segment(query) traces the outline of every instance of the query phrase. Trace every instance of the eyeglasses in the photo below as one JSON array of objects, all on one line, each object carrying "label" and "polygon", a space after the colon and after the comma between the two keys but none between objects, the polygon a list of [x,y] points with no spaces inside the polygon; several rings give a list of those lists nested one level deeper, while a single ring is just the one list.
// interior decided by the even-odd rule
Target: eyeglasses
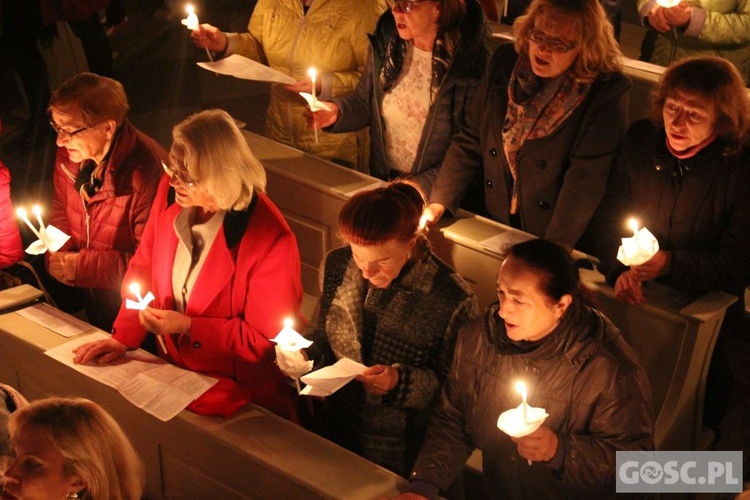
[{"label": "eyeglasses", "polygon": [[564,41],[560,39],[547,37],[546,35],[541,32],[531,28],[528,32],[528,39],[536,43],[544,46],[555,52],[562,53],[568,52],[576,47],[576,44]]},{"label": "eyeglasses", "polygon": [[392,8],[397,6],[400,12],[407,14],[411,13],[415,4],[426,2],[434,2],[440,0],[389,0],[388,5]]},{"label": "eyeglasses", "polygon": [[49,120],[50,125],[56,133],[66,139],[69,139],[78,134],[95,126],[97,124],[83,127],[71,132],[69,132],[63,129],[52,120]]},{"label": "eyeglasses", "polygon": [[165,172],[170,178],[174,178],[184,186],[188,189],[192,189],[196,183],[188,178],[185,178],[183,174],[172,168],[162,161],[162,166]]}]

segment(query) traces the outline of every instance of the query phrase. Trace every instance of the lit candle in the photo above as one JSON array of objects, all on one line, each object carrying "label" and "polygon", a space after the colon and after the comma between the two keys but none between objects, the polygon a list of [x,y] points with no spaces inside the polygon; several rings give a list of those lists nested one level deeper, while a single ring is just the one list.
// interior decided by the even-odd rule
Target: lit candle
[{"label": "lit candle", "polygon": [[632,218],[628,220],[628,225],[633,232],[635,237],[637,238],[639,229],[639,224],[637,220],[638,219]]},{"label": "lit candle", "polygon": [[129,288],[130,292],[134,294],[138,300],[139,304],[143,302],[143,298],[140,293],[140,288],[138,284],[134,282],[129,286]]},{"label": "lit candle", "polygon": [[49,247],[49,240],[46,229],[41,216],[42,210],[39,205],[34,205],[32,208],[32,213],[35,215],[39,225],[40,226],[39,231],[41,238],[45,245]]},{"label": "lit candle", "polygon": [[16,211],[17,216],[21,218],[33,232],[37,238],[44,242],[44,240],[40,234],[28,218],[26,210],[22,208],[18,208]]},{"label": "lit candle", "polygon": [[[312,84],[312,98],[311,111],[315,113],[318,109],[316,95],[316,79],[317,73],[315,69],[311,67],[308,71],[308,74],[311,80]],[[313,123],[315,143],[319,144],[317,123],[314,119]]]},{"label": "lit candle", "polygon": [[676,6],[680,4],[682,0],[657,0],[656,3],[660,6],[666,8],[671,8]]},{"label": "lit candle", "polygon": [[187,18],[182,20],[182,24],[186,26],[189,30],[195,30],[199,28],[199,20],[192,5],[188,3],[186,6],[186,13],[188,14]]},{"label": "lit candle", "polygon": [[527,403],[527,391],[526,387],[524,383],[519,380],[516,384],[516,390],[521,394],[522,398],[522,404],[521,402],[523,419],[524,424],[528,424]]},{"label": "lit candle", "polygon": [[424,230],[430,220],[430,216],[428,214],[424,213],[423,213],[421,217],[420,217],[418,229],[420,231]]},{"label": "lit candle", "polygon": [[[200,23],[196,13],[192,4],[186,4],[186,10],[188,17],[182,20],[182,24],[192,31],[199,29]],[[205,50],[210,62],[214,62],[213,57],[208,47],[205,47]]]}]

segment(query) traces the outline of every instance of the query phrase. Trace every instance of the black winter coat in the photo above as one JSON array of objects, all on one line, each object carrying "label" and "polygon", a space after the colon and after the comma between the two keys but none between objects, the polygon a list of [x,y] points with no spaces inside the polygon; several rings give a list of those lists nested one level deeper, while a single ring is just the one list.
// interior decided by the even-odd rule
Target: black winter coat
[{"label": "black winter coat", "polygon": [[[466,324],[460,331],[452,368],[443,392],[441,404],[432,419],[426,440],[410,479],[430,482],[445,492],[475,447],[483,452],[483,468],[490,498],[570,498],[615,496],[616,450],[653,450],[653,420],[650,389],[646,376],[635,354],[617,329],[600,313],[583,305],[577,313],[571,307],[557,328],[534,350],[526,352],[507,337],[504,321],[498,317],[498,304],[494,304],[485,314]],[[545,408],[549,416],[544,424],[556,432],[564,451],[561,469],[555,470],[543,463],[535,462],[530,466],[517,452],[517,445],[495,425],[501,412],[519,406],[520,397],[513,387],[518,378],[526,381],[529,406]]]}]

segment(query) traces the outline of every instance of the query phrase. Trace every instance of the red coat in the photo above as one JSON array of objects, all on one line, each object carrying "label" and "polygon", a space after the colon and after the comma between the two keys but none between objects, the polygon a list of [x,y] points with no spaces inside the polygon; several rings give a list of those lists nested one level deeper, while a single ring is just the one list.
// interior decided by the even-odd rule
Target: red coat
[{"label": "red coat", "polygon": [[23,250],[19,230],[15,213],[10,196],[10,172],[0,160],[0,270],[8,267],[23,259]]},{"label": "red coat", "polygon": [[[169,357],[177,365],[190,370],[232,379],[250,392],[252,401],[286,417],[293,415],[291,392],[283,376],[274,363],[274,348],[270,341],[281,329],[285,317],[299,317],[302,294],[300,274],[300,260],[295,237],[281,214],[265,194],[258,194],[246,212],[228,212],[210,249],[185,308],[185,314],[193,320],[190,335],[170,335],[165,338]],[[151,307],[173,310],[172,273],[178,238],[174,230],[174,221],[182,207],[174,203],[149,224],[123,283],[123,297],[130,297],[128,286],[135,281],[140,285],[143,295],[150,289],[156,298]],[[125,309],[123,304],[113,327],[113,338],[133,348],[139,346],[148,333],[140,325],[137,311]],[[236,388],[225,385],[213,387],[202,399],[215,403],[195,410],[207,414],[229,414],[228,408],[239,407]]]},{"label": "red coat", "polygon": [[139,242],[153,202],[159,179],[164,174],[160,162],[167,159],[167,153],[157,142],[136,129],[126,120],[122,126],[113,148],[100,191],[92,197],[87,208],[74,186],[74,180],[80,169],[79,164],[69,161],[66,148],[58,148],[54,172],[55,193],[50,223],[72,237],[60,251],[79,251],[75,285],[84,288],[118,290],[130,259],[134,253]]}]

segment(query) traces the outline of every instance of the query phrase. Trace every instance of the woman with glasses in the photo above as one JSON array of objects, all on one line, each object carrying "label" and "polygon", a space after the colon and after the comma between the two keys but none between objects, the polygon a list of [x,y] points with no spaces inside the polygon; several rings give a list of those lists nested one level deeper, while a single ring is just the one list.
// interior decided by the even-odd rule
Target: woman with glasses
[{"label": "woman with glasses", "polygon": [[274,350],[270,341],[281,329],[285,318],[298,316],[302,295],[299,256],[295,237],[279,211],[264,193],[266,178],[262,165],[253,155],[241,133],[227,113],[220,110],[208,110],[190,116],[175,127],[167,167],[176,202],[151,219],[123,283],[123,296],[132,296],[129,287],[133,282],[155,294],[155,300],[142,312],[121,307],[111,338],[82,346],[76,352],[76,363],[108,363],[120,358],[129,349],[137,348],[150,333],[159,337],[166,352],[160,353],[176,365],[218,378],[219,382],[187,408],[198,413],[229,416],[251,400],[284,417],[293,418],[292,394],[282,374],[274,364]]},{"label": "woman with glasses", "polygon": [[354,93],[344,97],[335,98],[327,102],[331,110],[307,114],[310,123],[336,133],[369,128],[371,141],[370,174],[384,180],[400,177],[411,177],[428,196],[451,138],[460,128],[464,113],[479,83],[489,55],[486,43],[488,35],[481,6],[476,0],[399,0],[392,3],[392,8],[381,16],[374,34],[370,36],[370,50],[366,67]]},{"label": "woman with glasses", "polygon": [[349,94],[354,89],[364,67],[367,51],[367,35],[374,27],[385,7],[384,0],[258,0],[253,9],[246,33],[225,33],[210,24],[203,24],[191,33],[196,46],[209,49],[219,58],[237,54],[265,64],[298,81],[289,85],[275,84],[271,86],[270,104],[266,115],[265,134],[269,138],[348,167],[366,171],[367,142],[363,132],[340,135],[315,135],[312,130],[308,130],[303,115],[305,104],[298,92],[312,93],[312,82],[308,72],[311,67],[317,71],[315,94],[322,99]]},{"label": "woman with glasses", "polygon": [[571,247],[578,243],[604,193],[612,159],[627,123],[629,80],[621,73],[620,50],[599,0],[534,0],[525,16],[518,18],[514,25],[515,43],[501,46],[495,52],[460,132],[453,138],[430,198],[427,216],[438,220],[446,210],[454,214],[474,176],[483,171],[484,207],[494,220]]},{"label": "woman with glasses", "polygon": [[58,147],[53,173],[55,193],[49,223],[72,237],[59,252],[46,252],[47,271],[57,282],[50,280],[49,290],[59,307],[71,312],[84,308],[89,322],[108,332],[120,306],[120,285],[129,261],[137,247],[147,220],[162,171],[160,164],[168,155],[158,143],[135,128],[126,118],[129,106],[123,86],[117,81],[90,73],[82,73],[71,78],[53,93],[49,106],[50,124],[57,134],[56,142]]}]

